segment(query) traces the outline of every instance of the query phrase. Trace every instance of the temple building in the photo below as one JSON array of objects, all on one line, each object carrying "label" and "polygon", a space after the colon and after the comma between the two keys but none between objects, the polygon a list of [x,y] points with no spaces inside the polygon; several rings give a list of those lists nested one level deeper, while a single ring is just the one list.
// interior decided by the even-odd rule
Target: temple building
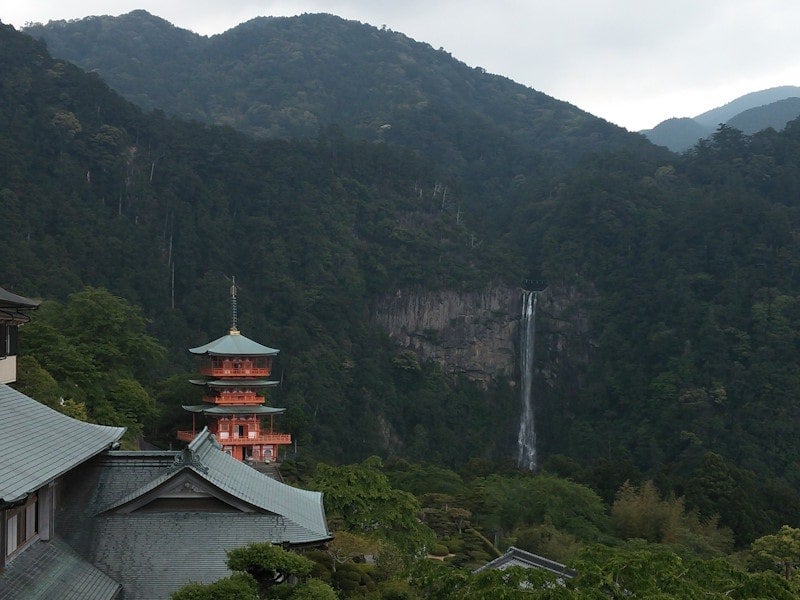
[{"label": "temple building", "polygon": [[204,415],[209,430],[216,438],[226,453],[239,460],[272,462],[277,460],[279,446],[291,444],[291,435],[274,431],[274,417],[285,412],[285,408],[275,408],[265,405],[266,400],[263,390],[277,385],[279,381],[271,380],[273,360],[279,351],[260,344],[242,335],[236,328],[235,322],[229,334],[202,346],[190,349],[190,352],[201,357],[200,373],[205,377],[190,382],[204,388],[203,404],[182,407],[193,414],[193,431],[178,431],[178,440],[191,441],[196,435],[196,415]]}]

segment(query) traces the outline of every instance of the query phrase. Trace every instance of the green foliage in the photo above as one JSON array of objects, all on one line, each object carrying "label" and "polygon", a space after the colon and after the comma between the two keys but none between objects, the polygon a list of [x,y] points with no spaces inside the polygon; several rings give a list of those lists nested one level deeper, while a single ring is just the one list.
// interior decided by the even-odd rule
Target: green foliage
[{"label": "green foliage", "polygon": [[480,521],[486,529],[510,533],[514,528],[546,523],[571,534],[581,541],[591,541],[599,539],[608,529],[608,519],[605,507],[597,494],[585,486],[549,475],[531,475],[503,476],[494,475],[477,479],[472,483],[472,512],[482,514]]},{"label": "green foliage", "polygon": [[244,573],[237,573],[209,584],[190,583],[170,595],[170,600],[259,600],[258,585],[253,577]]},{"label": "green foliage", "polygon": [[332,533],[334,539],[327,543],[327,551],[332,560],[333,570],[336,571],[336,564],[343,564],[376,552],[377,544],[364,537],[345,531],[338,531]]},{"label": "green foliage", "polygon": [[466,494],[467,488],[460,475],[449,469],[429,463],[411,463],[406,460],[388,460],[384,466],[384,470],[393,487],[404,490],[418,496],[427,493],[437,492],[451,495]]},{"label": "green foliage", "polygon": [[337,600],[338,596],[334,590],[326,583],[317,579],[311,578],[295,587],[290,598],[292,600]]},{"label": "green foliage", "polygon": [[570,586],[580,591],[592,591],[600,597],[620,598],[624,597],[674,599],[695,598],[764,598],[787,599],[795,597],[795,590],[786,582],[781,582],[779,578],[747,573],[738,569],[723,559],[702,560],[685,559],[665,548],[636,542],[617,549],[601,546],[593,546],[585,549],[573,563],[579,574]]},{"label": "green foliage", "polygon": [[583,546],[574,535],[558,529],[550,523],[546,522],[539,525],[530,526],[519,528],[513,532],[514,546],[562,563],[567,563],[572,561]]},{"label": "green foliage", "polygon": [[626,483],[620,489],[611,511],[612,523],[618,536],[623,539],[639,538],[652,542],[668,544],[684,548],[701,556],[707,557],[728,553],[732,548],[732,535],[729,530],[717,528],[717,519],[711,516],[703,523],[695,512],[686,510],[683,498],[675,498],[661,499],[652,481],[647,481],[640,488]]},{"label": "green foliage", "polygon": [[160,368],[165,357],[164,350],[146,330],[146,322],[138,308],[102,289],[88,288],[69,296],[65,306],[53,301],[43,302],[35,320],[26,327],[21,345],[22,356],[20,390],[56,409],[75,417],[127,428],[126,444],[143,433],[145,427],[153,423],[158,413],[154,402],[145,386],[153,381],[155,369]]},{"label": "green foliage", "polygon": [[305,557],[266,542],[264,543],[252,543],[247,546],[228,551],[227,567],[232,570],[249,574],[257,581],[262,590],[267,589],[285,577],[293,575],[299,577],[304,577],[310,573],[314,565],[313,561]]},{"label": "green foliage", "polygon": [[477,574],[441,566],[430,561],[416,566],[411,581],[414,586],[421,591],[422,597],[432,600],[444,600],[452,598],[463,598],[469,600],[510,599],[532,598],[553,599],[560,598],[567,599],[584,597],[567,590],[556,582],[555,575],[543,570],[514,567],[501,571],[495,570],[487,570]]},{"label": "green foliage", "polygon": [[308,487],[322,492],[327,515],[330,520],[340,520],[347,531],[390,541],[412,555],[421,553],[433,540],[433,533],[418,520],[419,504],[415,497],[409,493],[392,488],[387,478],[381,471],[381,461],[376,457],[372,457],[359,464],[338,467],[319,463]]},{"label": "green foliage", "polygon": [[779,569],[787,580],[791,578],[793,570],[800,562],[800,530],[784,524],[778,533],[761,537],[755,540],[751,546],[751,552],[759,558],[769,561]]}]

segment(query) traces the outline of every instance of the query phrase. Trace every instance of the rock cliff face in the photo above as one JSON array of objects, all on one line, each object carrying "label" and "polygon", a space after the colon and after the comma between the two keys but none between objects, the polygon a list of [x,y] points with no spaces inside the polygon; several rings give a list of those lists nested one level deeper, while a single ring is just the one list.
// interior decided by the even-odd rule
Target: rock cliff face
[{"label": "rock cliff face", "polygon": [[[437,361],[448,373],[461,374],[485,384],[495,377],[515,377],[518,371],[519,332],[522,290],[516,287],[497,285],[480,292],[435,291],[435,292],[399,290],[393,295],[377,299],[373,306],[371,318],[402,346],[413,350],[422,358]],[[589,344],[589,326],[582,295],[570,288],[552,286],[538,295],[536,364],[547,387],[562,387],[557,382],[561,373],[570,372],[588,362]]]},{"label": "rock cliff face", "polygon": [[374,305],[372,317],[401,346],[414,350],[423,358],[437,361],[448,372],[467,375],[471,379],[487,382],[493,377],[504,373],[512,375],[515,368],[515,335],[518,328],[520,295],[518,290],[503,285],[480,292],[462,293],[452,291],[418,292],[398,290],[394,296],[381,298]]}]

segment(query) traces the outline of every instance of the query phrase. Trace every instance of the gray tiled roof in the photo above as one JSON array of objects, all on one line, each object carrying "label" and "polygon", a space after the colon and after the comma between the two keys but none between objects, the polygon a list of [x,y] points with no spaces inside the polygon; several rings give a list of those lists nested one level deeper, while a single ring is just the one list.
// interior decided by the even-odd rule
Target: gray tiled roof
[{"label": "gray tiled roof", "polygon": [[495,559],[475,570],[476,573],[489,569],[503,570],[507,568],[517,566],[525,568],[536,568],[549,571],[561,577],[571,579],[577,575],[577,571],[568,568],[564,565],[560,563],[521,549],[512,546],[501,556]]},{"label": "gray tiled roof", "polygon": [[0,500],[11,502],[17,501],[95,455],[109,448],[121,438],[126,429],[85,423],[62,414],[32,399],[4,384],[0,384],[0,457]]},{"label": "gray tiled roof", "polygon": [[[56,530],[85,558],[123,585],[125,600],[167,598],[171,592],[191,581],[209,583],[231,574],[226,567],[226,551],[254,542],[313,544],[330,539],[325,520],[321,494],[297,489],[277,482],[224,453],[209,433],[204,430],[184,452],[107,452],[88,462],[65,477],[62,487],[62,508],[56,516]],[[253,512],[219,510],[204,512],[159,512],[136,510],[127,513],[119,509],[134,503],[186,473],[252,507]]]},{"label": "gray tiled roof", "polygon": [[239,356],[271,356],[279,354],[279,350],[262,345],[236,332],[219,338],[205,345],[190,349],[189,351],[195,354],[201,354]]},{"label": "gray tiled roof", "polygon": [[116,598],[121,586],[74,552],[69,546],[59,540],[55,539],[49,542],[38,541],[9,563],[0,576],[0,600],[110,600]]},{"label": "gray tiled roof", "polygon": [[173,453],[175,460],[167,471],[147,482],[143,486],[116,500],[112,505],[101,508],[106,512],[123,505],[162,485],[184,469],[189,469],[219,489],[259,509],[273,513],[285,519],[290,523],[293,536],[273,541],[281,542],[304,543],[326,540],[329,536],[320,492],[304,490],[287,485],[268,477],[222,451],[215,439],[206,428],[188,446],[188,458],[183,458],[180,453]]}]

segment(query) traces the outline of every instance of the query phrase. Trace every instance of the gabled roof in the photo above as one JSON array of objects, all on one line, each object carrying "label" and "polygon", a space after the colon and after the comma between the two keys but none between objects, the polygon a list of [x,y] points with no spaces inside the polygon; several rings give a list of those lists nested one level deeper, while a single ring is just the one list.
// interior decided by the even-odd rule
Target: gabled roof
[{"label": "gabled roof", "polygon": [[473,572],[477,573],[489,569],[504,570],[504,569],[517,566],[525,568],[535,568],[547,570],[563,578],[570,579],[577,575],[577,571],[568,568],[562,564],[532,553],[512,546],[501,556],[480,567]]},{"label": "gabled roof", "polygon": [[262,345],[242,335],[236,330],[231,330],[230,334],[219,338],[205,345],[189,349],[190,352],[200,355],[206,354],[214,356],[273,356],[278,354],[279,350]]},{"label": "gabled roof", "polygon": [[297,538],[278,541],[294,543],[311,543],[324,541],[330,538],[325,517],[321,493],[292,487],[266,476],[224,452],[212,434],[205,427],[183,452],[176,454],[174,463],[168,471],[104,508],[102,513],[109,513],[164,485],[184,471],[191,470],[199,477],[223,492],[242,501],[263,512],[275,514],[292,522],[297,530]]},{"label": "gabled roof", "polygon": [[121,427],[111,427],[87,423],[71,418],[48,407],[4,384],[0,384],[0,418],[2,422],[2,433],[0,443],[0,501],[11,503],[24,499],[27,495],[94,456],[110,448],[119,441],[126,429]]}]

